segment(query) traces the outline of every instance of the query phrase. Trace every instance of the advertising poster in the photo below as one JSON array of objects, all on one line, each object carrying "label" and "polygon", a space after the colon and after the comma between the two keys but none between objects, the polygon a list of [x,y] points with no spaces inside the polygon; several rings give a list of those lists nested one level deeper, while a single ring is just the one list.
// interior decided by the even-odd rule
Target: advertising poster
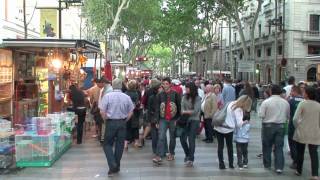
[{"label": "advertising poster", "polygon": [[43,37],[58,37],[58,29],[57,14],[57,10],[53,9],[41,9],[40,12],[40,36]]}]

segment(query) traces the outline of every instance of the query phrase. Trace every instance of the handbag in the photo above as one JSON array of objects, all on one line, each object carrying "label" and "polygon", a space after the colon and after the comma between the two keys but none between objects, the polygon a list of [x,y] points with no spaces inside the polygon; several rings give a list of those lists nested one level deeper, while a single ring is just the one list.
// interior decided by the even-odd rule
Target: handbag
[{"label": "handbag", "polygon": [[215,113],[212,118],[212,124],[214,127],[221,126],[224,124],[226,117],[227,113],[227,109],[229,104],[228,102],[222,109],[216,112]]},{"label": "handbag", "polygon": [[186,126],[189,120],[190,115],[186,114],[182,114],[178,120],[177,121],[177,126],[184,127]]}]

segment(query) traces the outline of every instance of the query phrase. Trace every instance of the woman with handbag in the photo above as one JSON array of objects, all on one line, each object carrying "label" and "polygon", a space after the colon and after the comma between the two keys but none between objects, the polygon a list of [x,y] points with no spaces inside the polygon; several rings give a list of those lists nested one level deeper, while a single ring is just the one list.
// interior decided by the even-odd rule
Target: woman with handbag
[{"label": "woman with handbag", "polygon": [[193,165],[195,149],[196,130],[199,127],[200,119],[199,120],[201,109],[201,99],[198,95],[197,87],[196,87],[194,83],[188,83],[186,86],[186,94],[183,96],[181,104],[181,116],[182,114],[180,121],[186,121],[184,122],[185,124],[184,131],[180,137],[180,141],[184,151],[185,155],[185,162],[187,167],[192,167]]},{"label": "woman with handbag", "polygon": [[218,151],[219,165],[219,169],[226,169],[223,156],[224,142],[225,139],[227,147],[228,153],[229,167],[230,169],[234,169],[233,160],[234,162],[233,153],[233,133],[236,127],[241,127],[243,124],[243,116],[245,111],[248,111],[247,112],[251,110],[252,101],[250,97],[246,95],[242,95],[235,101],[233,101],[228,104],[227,103],[227,108],[226,117],[224,122],[221,126],[217,126],[213,128],[216,130],[218,143]]}]

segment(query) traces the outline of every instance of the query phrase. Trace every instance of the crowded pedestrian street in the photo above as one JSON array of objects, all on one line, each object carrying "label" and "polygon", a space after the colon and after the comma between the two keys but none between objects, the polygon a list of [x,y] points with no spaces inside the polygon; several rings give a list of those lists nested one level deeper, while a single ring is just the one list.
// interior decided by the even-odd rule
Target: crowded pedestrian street
[{"label": "crowded pedestrian street", "polygon": [[304,166],[304,174],[300,177],[295,176],[293,170],[289,168],[291,160],[287,152],[285,155],[285,166],[284,173],[280,175],[276,174],[273,170],[268,170],[263,167],[262,160],[256,156],[261,153],[261,121],[257,117],[253,117],[252,122],[253,126],[252,131],[252,138],[249,145],[249,158],[248,169],[241,170],[237,169],[233,169],[219,170],[218,166],[217,149],[217,143],[209,144],[202,142],[203,134],[198,137],[196,149],[194,167],[192,168],[185,167],[183,161],[184,155],[183,150],[179,142],[177,142],[176,153],[176,160],[172,162],[165,162],[160,166],[156,166],[152,163],[151,140],[147,140],[145,148],[137,149],[130,145],[128,152],[124,152],[121,166],[121,171],[118,175],[111,177],[107,177],[108,167],[101,145],[95,139],[91,138],[90,130],[87,132],[85,140],[83,144],[79,145],[74,144],[71,149],[67,152],[50,168],[26,168],[15,170],[10,175],[0,175],[0,179],[7,180],[48,180],[52,179],[81,180],[105,179],[124,180],[216,180],[272,180],[276,179],[283,180],[307,180],[310,173],[310,159],[306,158]]},{"label": "crowded pedestrian street", "polygon": [[319,180],[320,110],[320,0],[0,0],[0,180],[84,180],[105,179],[128,180]]}]

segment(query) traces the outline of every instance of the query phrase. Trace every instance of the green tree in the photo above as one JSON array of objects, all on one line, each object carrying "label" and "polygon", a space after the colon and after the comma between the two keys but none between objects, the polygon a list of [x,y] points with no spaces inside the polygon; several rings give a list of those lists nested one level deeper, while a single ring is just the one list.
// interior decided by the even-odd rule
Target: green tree
[{"label": "green tree", "polygon": [[125,59],[129,62],[134,61],[135,57],[142,55],[146,56],[152,45],[156,42],[157,38],[159,21],[160,21],[162,16],[161,7],[161,0],[139,0],[131,4],[129,9],[123,13],[121,17],[121,21],[119,27],[121,34],[125,36],[129,43],[129,47],[126,53],[126,57]]},{"label": "green tree", "polygon": [[159,40],[164,43],[171,48],[172,52],[172,68],[173,72],[178,72],[177,64],[180,64],[181,71],[183,62],[187,61],[191,61],[194,57],[193,53],[197,48],[202,32],[199,26],[198,12],[197,3],[199,2],[192,0],[167,0],[167,7],[163,8],[163,16],[159,32]]},{"label": "green tree", "polygon": [[153,44],[148,53],[148,55],[150,60],[145,64],[155,72],[160,74],[167,73],[166,71],[171,67],[171,61],[172,53],[171,48],[167,47],[163,44]]},{"label": "green tree", "polygon": [[[85,3],[84,10],[86,15],[89,19],[89,21],[94,27],[101,39],[105,38],[106,43],[108,39],[108,35],[115,35],[117,27],[120,21],[120,18],[122,11],[128,9],[131,0],[86,0]],[[106,49],[106,55],[107,53],[107,47]]]}]

